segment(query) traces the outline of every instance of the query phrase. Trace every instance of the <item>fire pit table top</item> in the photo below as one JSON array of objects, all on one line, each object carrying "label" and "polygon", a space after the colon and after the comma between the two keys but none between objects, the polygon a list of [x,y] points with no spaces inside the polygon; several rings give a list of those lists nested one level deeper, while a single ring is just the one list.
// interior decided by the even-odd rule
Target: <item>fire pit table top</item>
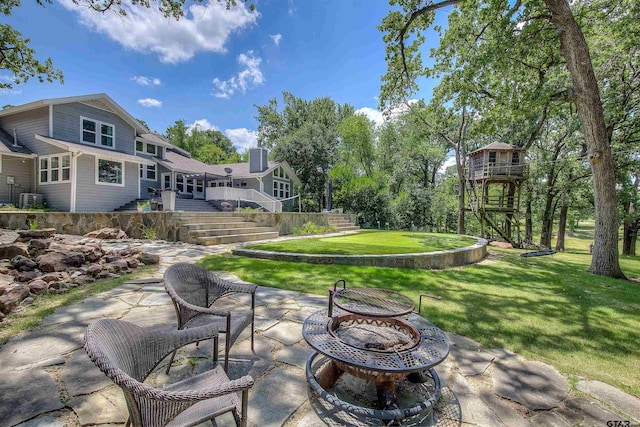
[{"label": "fire pit table top", "polygon": [[415,303],[408,297],[399,293],[385,289],[371,288],[347,288],[338,290],[333,293],[333,303],[338,307],[350,313],[358,314],[371,317],[395,317],[405,315],[411,313],[415,307]]},{"label": "fire pit table top", "polygon": [[[326,309],[314,313],[305,320],[302,329],[302,333],[305,339],[312,348],[328,357],[353,367],[388,373],[403,373],[420,372],[439,364],[446,358],[449,352],[449,343],[445,333],[430,322],[419,315],[414,313],[400,317],[416,329],[419,334],[419,340],[415,346],[397,351],[378,351],[374,349],[367,349],[349,344],[333,334],[330,328],[335,317],[329,317]],[[344,312],[338,309],[334,314],[339,315]],[[378,322],[383,320],[372,319],[372,322]]]}]

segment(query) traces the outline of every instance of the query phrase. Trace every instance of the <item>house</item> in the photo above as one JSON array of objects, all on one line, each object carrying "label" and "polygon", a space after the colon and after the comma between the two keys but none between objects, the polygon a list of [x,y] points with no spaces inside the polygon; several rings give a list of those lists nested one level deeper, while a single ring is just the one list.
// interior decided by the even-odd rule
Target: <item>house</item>
[{"label": "house", "polygon": [[208,165],[193,159],[189,153],[173,145],[161,135],[152,133],[106,94],[89,95],[41,100],[0,110],[0,185],[0,202],[19,205],[25,195],[44,199],[48,206],[71,212],[108,212],[139,198],[148,198],[148,188],[178,190],[182,196],[212,200],[253,200],[270,210],[281,210],[281,200],[292,197],[294,186],[301,183],[286,162],[268,162],[266,148],[251,149],[248,164]]}]

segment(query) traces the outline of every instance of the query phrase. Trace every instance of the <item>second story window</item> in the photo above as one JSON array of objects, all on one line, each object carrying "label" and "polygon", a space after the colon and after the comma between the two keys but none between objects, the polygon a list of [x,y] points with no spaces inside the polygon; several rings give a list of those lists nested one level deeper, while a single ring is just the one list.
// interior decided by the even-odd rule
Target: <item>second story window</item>
[{"label": "second story window", "polygon": [[157,146],[154,144],[147,143],[146,146],[146,153],[155,156],[157,155]]},{"label": "second story window", "polygon": [[82,117],[81,120],[81,142],[96,145],[98,145],[109,148],[114,148],[115,143],[114,138],[115,133],[113,125]]}]

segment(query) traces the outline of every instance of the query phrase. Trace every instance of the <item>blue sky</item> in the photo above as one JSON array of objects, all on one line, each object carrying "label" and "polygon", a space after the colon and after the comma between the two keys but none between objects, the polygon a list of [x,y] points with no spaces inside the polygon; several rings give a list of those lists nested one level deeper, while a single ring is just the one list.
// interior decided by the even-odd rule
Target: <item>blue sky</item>
[{"label": "blue sky", "polygon": [[[100,14],[76,5],[70,0],[56,0],[45,8],[27,0],[5,21],[30,38],[39,59],[51,57],[56,67],[64,72],[64,83],[40,83],[35,79],[0,94],[0,103],[16,105],[40,99],[105,92],[134,116],[145,121],[151,129],[162,133],[178,119],[207,128],[213,127],[225,133],[239,150],[254,146],[257,126],[255,105],[265,105],[271,97],[280,100],[283,89],[305,99],[327,96],[340,103],[349,103],[372,118],[382,119],[377,109],[380,80],[386,69],[384,45],[377,27],[390,8],[387,2],[366,0],[324,0],[320,1],[282,0],[255,1],[256,12],[252,13],[243,5],[227,12],[217,1],[187,6],[187,15],[178,22],[165,18],[157,11],[129,9],[128,16],[123,18],[112,13]],[[433,83],[425,82],[418,97],[429,98]],[[435,37],[429,37],[431,45],[438,42]],[[0,80],[8,77],[0,71]]]}]

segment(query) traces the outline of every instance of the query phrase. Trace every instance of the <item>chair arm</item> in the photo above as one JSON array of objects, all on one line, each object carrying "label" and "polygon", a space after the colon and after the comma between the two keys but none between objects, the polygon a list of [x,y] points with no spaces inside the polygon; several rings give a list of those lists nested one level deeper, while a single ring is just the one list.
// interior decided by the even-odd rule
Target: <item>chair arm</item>
[{"label": "chair arm", "polygon": [[230,311],[228,310],[217,310],[192,304],[188,302],[181,297],[171,288],[167,288],[168,293],[173,302],[182,307],[188,310],[195,312],[204,314],[208,314],[218,316],[227,316]]},{"label": "chair arm", "polygon": [[218,337],[218,328],[214,325],[209,324],[180,330],[171,330],[172,340],[172,344],[174,345],[174,349],[180,348],[188,344]]},{"label": "chair arm", "polygon": [[[207,390],[202,390],[194,392],[189,392],[185,393],[195,397],[199,400],[203,400],[236,392],[245,390],[251,388],[254,384],[254,379],[248,375],[235,380],[231,380],[227,382]],[[178,395],[185,392],[177,392],[174,394]]]},{"label": "chair arm", "polygon": [[215,284],[223,289],[227,292],[233,292],[254,294],[257,288],[257,285],[250,283],[243,283],[233,282],[224,279],[219,276],[213,272],[209,272],[210,277],[213,278]]}]

